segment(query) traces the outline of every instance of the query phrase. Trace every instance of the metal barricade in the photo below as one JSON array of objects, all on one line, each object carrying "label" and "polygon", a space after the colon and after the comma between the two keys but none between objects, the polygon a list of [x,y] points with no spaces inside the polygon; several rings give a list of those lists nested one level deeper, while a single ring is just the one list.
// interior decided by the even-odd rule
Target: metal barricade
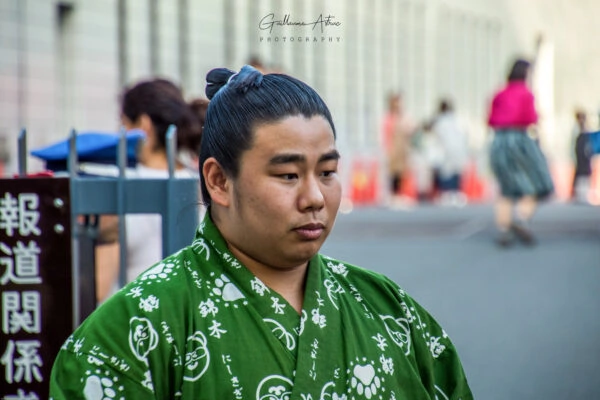
[{"label": "metal barricade", "polygon": [[[5,257],[0,252],[0,295],[2,299],[2,343],[6,346],[13,345],[15,351],[19,333],[30,336],[26,329],[38,328],[36,339],[44,349],[45,357],[54,357],[67,334],[79,325],[96,307],[95,272],[95,245],[98,233],[98,216],[106,214],[118,215],[119,219],[120,264],[119,283],[122,287],[126,280],[127,256],[125,214],[159,214],[162,218],[162,255],[167,256],[190,244],[198,224],[199,213],[198,178],[175,178],[176,127],[170,126],[167,135],[168,178],[163,179],[131,178],[126,176],[126,132],[122,129],[118,146],[118,177],[80,176],[76,148],[77,134],[73,129],[69,140],[68,173],[63,177],[31,177],[27,172],[27,135],[24,129],[19,136],[19,176],[14,179],[0,179],[10,184],[1,185],[0,198],[6,198],[0,204],[0,215],[15,214],[15,218],[21,218],[18,212],[33,212],[33,201],[20,208],[19,195],[36,196],[35,206],[50,208],[62,210],[67,226],[61,231],[59,222],[52,228],[44,228],[48,232],[54,228],[54,236],[40,232],[35,239],[55,257],[62,252],[68,256],[57,263],[67,263],[71,260],[70,279],[51,279],[53,271],[41,271],[33,283],[71,286],[63,288],[65,293],[71,293],[71,317],[64,320],[61,333],[49,341],[42,328],[51,324],[40,323],[33,328],[17,325],[19,315],[29,313],[43,321],[65,314],[65,302],[54,301],[62,288],[52,287],[49,296],[40,289],[37,296],[33,289],[23,286],[20,291],[14,288],[8,278],[20,272],[30,279],[34,267],[51,269],[58,266],[46,258],[42,261],[44,251],[38,251],[39,263],[21,259],[21,267],[12,249],[25,246],[29,238],[11,234],[4,235],[0,228],[0,250],[11,253]],[[1,382],[0,398],[15,392],[26,393],[30,391],[40,398],[47,397],[46,386],[52,360],[44,359],[44,369],[38,369],[28,382],[5,381],[7,373]],[[71,241],[57,241],[56,233],[71,234]],[[22,179],[25,189],[11,183]],[[8,203],[17,204],[16,208],[2,209]],[[34,302],[50,304],[38,304],[38,309],[32,309]],[[63,189],[62,197],[57,194],[58,187]],[[71,324],[65,328],[64,323],[70,319]],[[6,354],[10,346],[0,352]],[[44,240],[55,242],[44,244]],[[17,335],[13,340],[11,334]]]}]

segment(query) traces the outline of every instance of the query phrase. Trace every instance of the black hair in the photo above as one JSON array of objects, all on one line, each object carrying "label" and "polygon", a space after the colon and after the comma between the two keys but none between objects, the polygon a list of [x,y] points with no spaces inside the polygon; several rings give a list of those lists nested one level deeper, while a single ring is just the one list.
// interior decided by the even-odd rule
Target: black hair
[{"label": "black hair", "polygon": [[121,113],[134,123],[144,114],[148,115],[153,124],[157,138],[157,145],[160,150],[166,149],[166,133],[169,125],[175,125],[177,129],[177,149],[190,151],[196,154],[199,150],[202,132],[201,123],[192,108],[187,104],[179,87],[170,81],[165,79],[158,78],[140,82],[124,90],[121,100]]},{"label": "black hair", "polygon": [[517,59],[514,63],[508,76],[508,82],[525,81],[527,78],[527,74],[531,64],[529,61],[522,59]]},{"label": "black hair", "polygon": [[451,100],[447,99],[442,99],[439,104],[439,113],[453,112],[454,108]]},{"label": "black hair", "polygon": [[202,173],[202,167],[207,158],[214,157],[228,175],[234,178],[239,175],[239,161],[241,154],[252,146],[254,131],[259,125],[277,122],[289,116],[301,115],[308,118],[318,115],[322,116],[329,122],[335,139],[336,132],[330,111],[325,103],[315,90],[302,81],[284,74],[264,74],[247,64],[238,73],[224,68],[212,69],[207,75],[206,95],[210,100],[206,115],[200,154],[200,166],[201,188],[203,199],[210,204],[210,197]]},{"label": "black hair", "polygon": [[[192,110],[196,115],[201,126],[203,127],[205,122],[207,107],[208,109],[209,100],[204,98],[197,98],[190,101],[189,105]],[[199,146],[198,151],[199,153]]]}]

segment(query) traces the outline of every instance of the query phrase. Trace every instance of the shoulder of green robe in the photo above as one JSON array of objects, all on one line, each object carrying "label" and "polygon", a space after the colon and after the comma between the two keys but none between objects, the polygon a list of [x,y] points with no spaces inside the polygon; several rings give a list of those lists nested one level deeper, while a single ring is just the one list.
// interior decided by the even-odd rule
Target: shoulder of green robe
[{"label": "shoulder of green robe", "polygon": [[352,292],[360,293],[362,298],[366,301],[384,305],[386,309],[395,309],[403,314],[408,318],[412,318],[411,314],[411,310],[418,313],[437,326],[432,316],[411,296],[398,284],[383,274],[326,256],[321,256],[322,263],[325,267],[335,278],[339,284]]},{"label": "shoulder of green robe", "polygon": [[350,288],[352,292],[360,293],[361,302],[369,303],[373,312],[379,316],[389,326],[403,327],[410,334],[410,339],[404,338],[411,346],[411,351],[418,361],[419,369],[435,375],[435,381],[441,385],[449,388],[447,393],[454,393],[451,397],[446,398],[469,400],[473,398],[471,394],[459,359],[454,346],[444,329],[430,313],[407,293],[396,283],[383,274],[325,256],[321,256],[322,263],[341,286]]},{"label": "shoulder of green robe", "polygon": [[322,262],[326,269],[342,284],[352,285],[358,289],[369,288],[374,288],[380,290],[385,290],[397,298],[401,298],[406,296],[404,290],[396,283],[386,276],[375,271],[323,255],[321,255]]},{"label": "shoulder of green robe", "polygon": [[95,332],[105,332],[105,328],[128,330],[132,318],[143,318],[158,323],[172,319],[187,313],[190,308],[194,306],[191,294],[199,285],[201,278],[193,273],[198,270],[194,260],[195,255],[189,246],[151,266],[134,280],[126,285],[97,308],[80,326],[76,333],[83,335]]},{"label": "shoulder of green robe", "polygon": [[98,362],[105,361],[108,366],[135,380],[143,380],[147,361],[132,350],[132,343],[142,343],[133,348],[156,347],[169,347],[173,341],[184,343],[186,338],[177,336],[180,331],[185,334],[185,330],[179,329],[175,331],[172,327],[180,327],[197,306],[193,294],[199,281],[195,281],[192,267],[194,254],[188,247],[164,259],[151,267],[104,302],[83,322],[67,340],[59,354],[61,363],[83,362],[91,357],[101,357],[108,356],[108,361],[99,358]]},{"label": "shoulder of green robe", "polygon": [[[158,262],[139,275],[136,279],[122,288],[114,297],[122,303],[132,303],[140,310],[150,315],[156,310],[163,309],[162,304],[175,305],[179,309],[184,309],[187,303],[192,300],[190,296],[202,288],[203,275],[207,273],[205,267],[198,259],[198,254],[193,250],[192,246],[188,246]],[[172,308],[166,312],[172,312]]]}]

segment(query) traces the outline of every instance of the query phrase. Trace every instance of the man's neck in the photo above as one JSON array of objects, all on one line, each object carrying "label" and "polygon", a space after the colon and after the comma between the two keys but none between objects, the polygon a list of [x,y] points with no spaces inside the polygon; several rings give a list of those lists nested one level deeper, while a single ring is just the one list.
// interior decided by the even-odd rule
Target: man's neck
[{"label": "man's neck", "polygon": [[259,279],[268,287],[279,294],[299,313],[301,313],[303,304],[306,278],[308,271],[308,262],[293,268],[282,269],[275,267],[263,264],[240,253],[230,246],[230,251]]},{"label": "man's neck", "polygon": [[153,152],[151,153],[147,153],[143,159],[142,164],[149,168],[160,170],[168,170],[168,163],[165,153]]},{"label": "man's neck", "polygon": [[[279,294],[300,314],[302,310],[304,297],[305,285],[309,261],[297,266],[289,268],[281,268],[277,266],[269,265],[263,263],[251,257],[225,238],[229,250],[239,261],[269,288]],[[210,210],[212,219],[224,238],[228,237],[226,230],[219,211],[219,207],[213,205]]]},{"label": "man's neck", "polygon": [[251,268],[249,268],[264,284],[279,294],[300,314],[302,310],[305,288],[306,275],[308,271],[308,262],[304,265],[293,269],[275,271],[271,269],[267,270],[256,271]]},{"label": "man's neck", "polygon": [[[149,154],[145,156],[142,162],[141,160],[141,164],[148,168],[159,170],[168,170],[168,161],[165,153],[159,152],[154,152]],[[182,169],[182,164],[176,160],[175,169],[177,170]]]}]

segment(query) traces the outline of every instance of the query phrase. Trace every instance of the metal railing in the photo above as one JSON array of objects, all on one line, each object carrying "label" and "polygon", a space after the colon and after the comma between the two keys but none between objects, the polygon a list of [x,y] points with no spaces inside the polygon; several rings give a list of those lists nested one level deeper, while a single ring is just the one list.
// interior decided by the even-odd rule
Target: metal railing
[{"label": "metal railing", "polygon": [[[198,223],[199,211],[198,178],[175,178],[176,136],[176,127],[170,126],[167,133],[168,178],[132,178],[126,176],[127,155],[126,132],[121,130],[117,153],[118,177],[98,176],[86,176],[79,174],[77,150],[77,132],[72,129],[69,140],[68,171],[70,182],[73,252],[72,274],[73,278],[73,324],[75,328],[96,307],[95,286],[82,288],[82,282],[95,282],[94,244],[98,234],[98,216],[107,214],[119,216],[119,237],[120,251],[119,286],[126,284],[127,262],[127,252],[125,214],[159,214],[162,218],[162,253],[164,257],[175,252],[191,243]],[[23,129],[18,138],[19,177],[27,177],[27,131]]]}]

